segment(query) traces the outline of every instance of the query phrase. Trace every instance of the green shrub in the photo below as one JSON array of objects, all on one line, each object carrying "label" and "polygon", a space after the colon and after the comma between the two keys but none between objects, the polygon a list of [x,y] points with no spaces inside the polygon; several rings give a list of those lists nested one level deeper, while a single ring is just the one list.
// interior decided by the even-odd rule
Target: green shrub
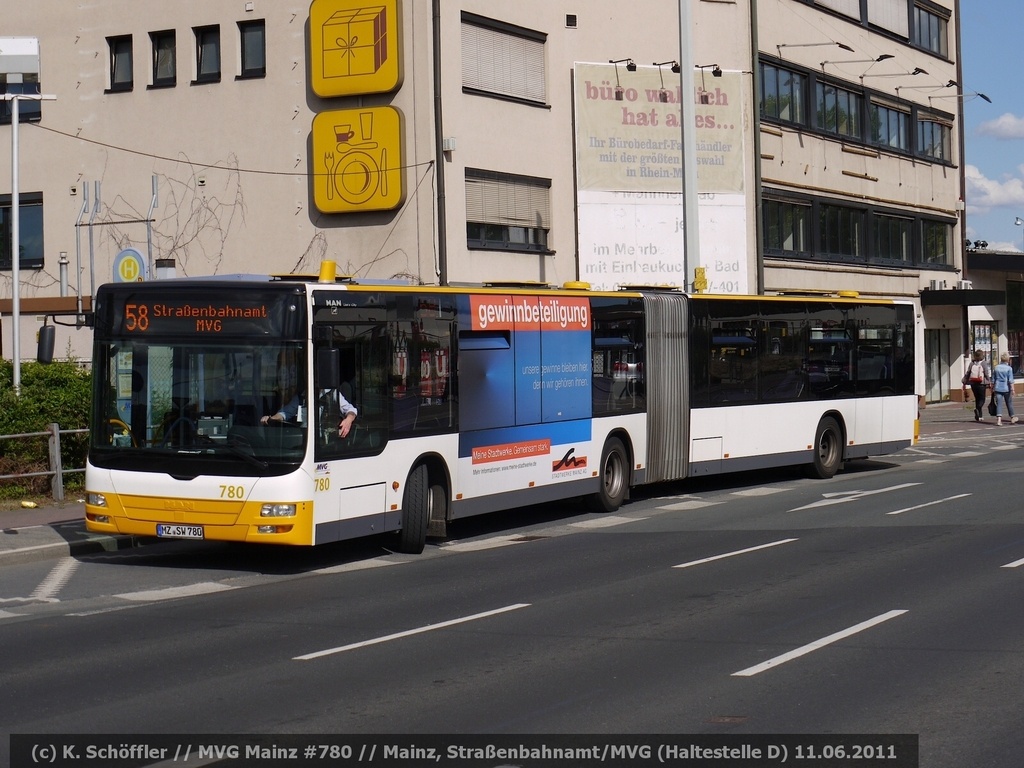
[{"label": "green shrub", "polygon": [[[44,364],[22,362],[20,396],[15,395],[13,385],[13,362],[0,359],[0,436],[49,431],[50,423],[57,423],[62,431],[88,428],[91,399],[91,373],[72,360]],[[49,471],[49,450],[47,436],[0,439],[0,476]],[[8,499],[34,495],[48,496],[51,491],[51,476],[0,479],[0,498]],[[63,468],[68,469],[84,468],[88,449],[88,434],[61,434],[61,449]],[[84,479],[81,472],[65,475],[64,481],[67,488],[81,487]]]}]

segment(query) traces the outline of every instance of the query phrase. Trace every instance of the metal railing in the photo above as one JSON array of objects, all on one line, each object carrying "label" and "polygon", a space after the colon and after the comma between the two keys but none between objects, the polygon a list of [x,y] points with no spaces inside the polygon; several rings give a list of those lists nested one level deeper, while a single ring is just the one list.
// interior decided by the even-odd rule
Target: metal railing
[{"label": "metal railing", "polygon": [[61,435],[89,433],[90,429],[82,429],[60,430],[58,423],[51,423],[48,431],[14,434],[0,435],[0,440],[19,438],[46,437],[48,439],[49,469],[45,471],[19,473],[0,475],[0,480],[51,476],[51,491],[55,501],[61,502],[65,500],[64,485],[64,476],[68,474],[84,472],[86,467],[64,469],[61,452]]}]

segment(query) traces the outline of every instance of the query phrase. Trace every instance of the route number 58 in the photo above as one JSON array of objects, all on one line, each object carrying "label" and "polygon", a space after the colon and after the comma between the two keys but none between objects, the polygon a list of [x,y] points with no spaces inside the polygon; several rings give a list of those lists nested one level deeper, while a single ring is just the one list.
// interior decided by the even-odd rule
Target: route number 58
[{"label": "route number 58", "polygon": [[135,331],[145,331],[149,328],[148,306],[144,304],[125,304],[124,311],[125,321],[125,330],[130,332]]}]

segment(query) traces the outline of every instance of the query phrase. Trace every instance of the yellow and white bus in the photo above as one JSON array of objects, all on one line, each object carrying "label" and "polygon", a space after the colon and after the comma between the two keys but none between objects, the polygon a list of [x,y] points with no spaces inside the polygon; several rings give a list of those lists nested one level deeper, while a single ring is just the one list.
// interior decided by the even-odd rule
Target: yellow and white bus
[{"label": "yellow and white bus", "polygon": [[[93,432],[86,472],[86,520],[89,531],[160,537],[310,545],[393,531],[399,551],[421,552],[427,538],[458,518],[541,502],[587,496],[600,510],[615,511],[636,485],[716,473],[800,464],[820,478],[832,477],[848,459],[895,452],[913,443],[916,425],[913,307],[907,303],[837,297],[691,295],[654,287],[595,293],[579,282],[562,286],[491,284],[469,287],[429,287],[331,277],[330,267],[322,278],[231,276],[103,285],[95,304]],[[338,389],[359,413],[347,437],[338,436],[338,414],[321,395]],[[262,423],[295,396],[302,404],[293,421]]]}]

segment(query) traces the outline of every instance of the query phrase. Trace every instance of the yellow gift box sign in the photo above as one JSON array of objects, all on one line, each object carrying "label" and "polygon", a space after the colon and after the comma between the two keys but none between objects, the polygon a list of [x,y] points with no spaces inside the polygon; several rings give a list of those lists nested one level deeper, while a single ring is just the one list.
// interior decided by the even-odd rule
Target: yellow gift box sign
[{"label": "yellow gift box sign", "polygon": [[310,9],[310,46],[311,86],[317,95],[324,97],[390,92],[401,83],[399,10],[397,0],[386,0],[368,5],[340,0],[313,0]]}]

